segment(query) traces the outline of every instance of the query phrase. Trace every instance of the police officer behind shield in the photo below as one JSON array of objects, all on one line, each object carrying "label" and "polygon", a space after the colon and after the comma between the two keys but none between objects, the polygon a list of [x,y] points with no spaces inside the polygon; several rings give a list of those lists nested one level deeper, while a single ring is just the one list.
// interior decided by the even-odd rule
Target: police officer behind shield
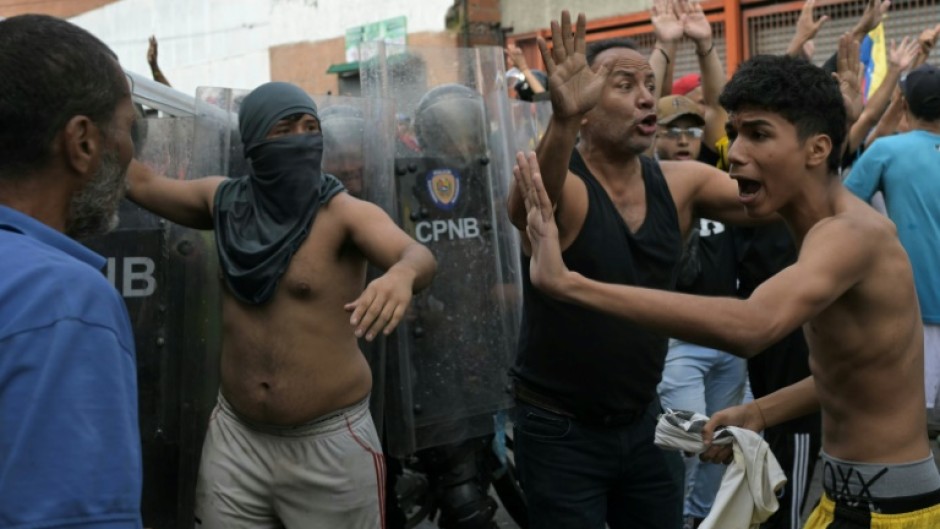
[{"label": "police officer behind shield", "polygon": [[349,194],[357,198],[362,198],[363,186],[363,176],[365,155],[364,150],[365,146],[364,141],[366,122],[361,110],[350,105],[338,104],[325,108],[320,114],[324,143],[324,147],[322,168],[324,172],[336,176],[344,186]]},{"label": "police officer behind shield", "polygon": [[493,417],[492,409],[473,411],[493,393],[505,394],[509,357],[492,340],[503,334],[498,311],[489,292],[500,287],[493,235],[488,229],[492,210],[483,101],[479,94],[464,85],[446,84],[431,89],[420,98],[415,111],[414,128],[423,151],[420,156],[397,159],[399,208],[404,226],[433,251],[440,264],[435,283],[416,300],[413,326],[421,329],[421,337],[411,340],[414,405],[420,408],[418,438],[445,440],[416,453],[419,465],[428,478],[441,513],[438,523],[444,529],[492,528],[497,503],[487,493],[492,479],[491,448]]},{"label": "police officer behind shield", "polygon": [[[212,177],[182,182],[162,177],[136,162],[131,165],[129,197],[138,204],[179,224],[202,229],[214,228],[224,277],[221,391],[204,445],[197,489],[197,527],[379,527],[381,506],[382,452],[367,406],[372,380],[368,365],[357,345],[357,336],[371,340],[396,328],[415,291],[429,284],[436,262],[428,250],[407,236],[380,208],[348,195],[336,179],[320,172],[322,139],[316,105],[301,89],[286,83],[265,83],[246,97],[239,113],[239,127],[252,174],[234,179]],[[363,288],[367,262],[387,271]]]}]

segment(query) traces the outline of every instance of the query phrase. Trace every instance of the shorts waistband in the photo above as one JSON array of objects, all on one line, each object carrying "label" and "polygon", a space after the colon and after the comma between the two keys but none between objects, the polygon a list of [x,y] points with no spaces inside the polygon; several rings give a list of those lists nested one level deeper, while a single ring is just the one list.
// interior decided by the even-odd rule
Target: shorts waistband
[{"label": "shorts waistband", "polygon": [[863,521],[869,519],[871,513],[887,515],[898,515],[912,513],[940,506],[940,488],[938,490],[915,496],[870,500],[862,503],[850,502],[843,499],[834,501],[825,491],[822,496],[821,506],[825,510],[849,519]]},{"label": "shorts waistband", "polygon": [[872,512],[881,512],[887,514],[907,512],[935,505],[940,501],[940,475],[932,454],[922,460],[899,464],[874,464],[848,461],[839,459],[822,452],[823,468],[822,484],[826,495],[838,504],[868,506]]},{"label": "shorts waistband", "polygon": [[632,410],[619,414],[601,415],[576,411],[561,403],[555,398],[547,396],[524,385],[517,382],[513,384],[513,393],[516,399],[526,404],[537,407],[558,415],[569,418],[589,426],[600,427],[615,427],[628,425],[637,421],[646,412],[646,408]]},{"label": "shorts waistband", "polygon": [[217,410],[229,418],[254,431],[275,436],[290,437],[301,437],[331,433],[346,427],[347,423],[353,424],[364,416],[369,414],[369,395],[355,404],[326,414],[309,421],[295,425],[279,425],[262,423],[248,419],[238,413],[219,391]]}]

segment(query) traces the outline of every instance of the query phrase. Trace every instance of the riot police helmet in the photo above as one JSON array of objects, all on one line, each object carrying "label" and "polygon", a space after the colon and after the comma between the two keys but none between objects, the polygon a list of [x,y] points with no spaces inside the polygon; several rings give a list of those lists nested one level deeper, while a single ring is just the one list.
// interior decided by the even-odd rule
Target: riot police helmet
[{"label": "riot police helmet", "polygon": [[465,164],[484,156],[486,151],[484,109],[482,97],[469,87],[457,84],[444,84],[436,87],[427,92],[419,101],[415,110],[414,127],[416,135],[425,155]]},{"label": "riot police helmet", "polygon": [[353,196],[360,197],[363,189],[365,119],[361,110],[351,105],[337,104],[320,110],[320,123],[324,141],[322,167],[323,171],[336,176]]}]

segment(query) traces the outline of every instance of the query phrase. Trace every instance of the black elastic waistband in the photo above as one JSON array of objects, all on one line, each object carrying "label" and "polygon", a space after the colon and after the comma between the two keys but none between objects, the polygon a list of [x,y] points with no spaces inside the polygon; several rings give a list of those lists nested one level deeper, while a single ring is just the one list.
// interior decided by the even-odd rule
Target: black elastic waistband
[{"label": "black elastic waistband", "polygon": [[590,426],[599,427],[614,427],[628,425],[642,417],[646,410],[645,408],[628,411],[616,414],[603,414],[591,413],[580,410],[576,410],[569,406],[562,403],[557,399],[534,390],[516,381],[513,386],[514,397],[521,402],[546,410],[557,415],[569,418]]},{"label": "black elastic waistband", "polygon": [[838,510],[873,512],[890,515],[908,513],[932,507],[940,504],[940,489],[920,495],[894,498],[840,498],[836,499],[831,497]]}]

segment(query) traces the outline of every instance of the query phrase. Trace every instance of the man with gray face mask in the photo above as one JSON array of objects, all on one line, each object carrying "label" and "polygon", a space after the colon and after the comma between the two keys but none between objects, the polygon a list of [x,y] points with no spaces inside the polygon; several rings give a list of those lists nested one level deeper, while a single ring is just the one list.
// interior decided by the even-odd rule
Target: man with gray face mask
[{"label": "man with gray face mask", "polygon": [[[266,83],[245,97],[239,113],[239,128],[251,174],[238,178],[210,177],[186,181],[162,178],[138,162],[131,163],[129,197],[140,205],[179,224],[202,229],[214,228],[223,272],[221,390],[203,448],[196,502],[196,526],[214,528],[297,527],[380,527],[385,462],[367,404],[372,382],[370,369],[356,342],[360,336],[371,341],[380,333],[390,334],[402,318],[414,292],[428,284],[436,266],[432,253],[405,234],[379,207],[350,196],[336,178],[321,171],[323,141],[316,104],[302,89],[288,83]],[[363,288],[368,263],[386,271]]]},{"label": "man with gray face mask", "polygon": [[116,225],[116,213],[125,188],[124,175],[134,152],[130,132],[136,116],[127,81],[113,53],[95,37],[68,22],[47,16],[25,15],[0,21],[0,250],[0,412],[0,527],[141,527],[142,462],[138,418],[135,350],[128,313],[120,296],[101,272],[106,260],[73,239],[104,233]]}]

